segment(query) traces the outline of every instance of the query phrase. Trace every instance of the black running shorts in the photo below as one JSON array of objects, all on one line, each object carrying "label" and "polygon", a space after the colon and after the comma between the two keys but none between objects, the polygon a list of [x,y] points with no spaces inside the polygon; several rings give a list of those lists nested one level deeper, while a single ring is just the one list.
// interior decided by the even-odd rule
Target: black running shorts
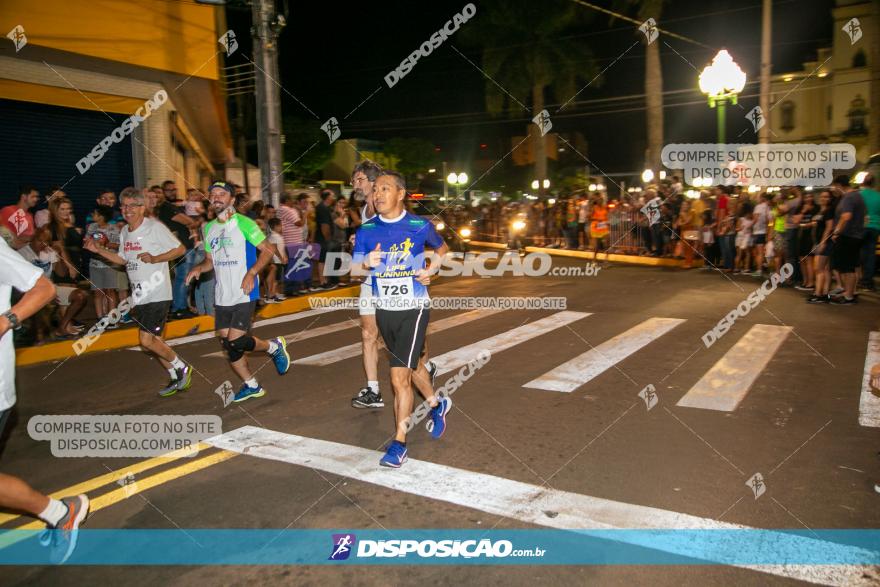
[{"label": "black running shorts", "polygon": [[380,308],[375,311],[378,329],[384,341],[389,353],[390,367],[402,367],[415,370],[418,366],[419,358],[423,354],[430,309],[426,308],[402,310],[384,310]]},{"label": "black running shorts", "polygon": [[155,336],[161,336],[164,327],[167,319],[167,315],[171,305],[171,300],[135,305],[131,311],[132,317],[140,330],[147,332]]}]

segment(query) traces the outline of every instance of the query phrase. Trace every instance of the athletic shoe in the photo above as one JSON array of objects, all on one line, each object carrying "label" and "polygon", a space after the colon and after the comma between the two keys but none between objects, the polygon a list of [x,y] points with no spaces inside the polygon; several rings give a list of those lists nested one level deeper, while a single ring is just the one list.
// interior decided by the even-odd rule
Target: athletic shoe
[{"label": "athletic shoe", "polygon": [[281,375],[285,374],[289,369],[291,361],[290,362],[290,357],[286,349],[287,345],[286,341],[284,337],[279,337],[271,340],[276,343],[278,347],[274,353],[270,355],[272,358],[278,372]]},{"label": "athletic shoe", "polygon": [[325,288],[321,287],[312,286],[308,288],[308,291],[313,293],[323,291],[323,289]]},{"label": "athletic shoe", "polygon": [[749,276],[754,277],[760,278],[763,277],[763,273],[760,271],[755,271],[748,274]]},{"label": "athletic shoe", "polygon": [[857,303],[856,298],[852,298],[848,299],[843,296],[837,296],[831,298],[830,303],[836,305],[852,305]]},{"label": "athletic shoe", "polygon": [[440,399],[437,406],[431,409],[430,419],[428,428],[433,438],[438,439],[444,434],[446,427],[446,414],[451,410],[452,404],[450,397],[445,397]]},{"label": "athletic shoe", "polygon": [[358,396],[352,399],[351,402],[352,406],[356,408],[380,408],[384,407],[384,402],[380,393],[374,391],[368,387],[364,387],[359,391]]},{"label": "athletic shoe", "polygon": [[384,456],[380,460],[380,465],[393,468],[399,468],[407,459],[407,450],[406,445],[395,440],[389,445]]},{"label": "athletic shoe", "polygon": [[272,297],[266,297],[262,299],[262,300],[264,304],[274,304],[278,303],[278,299],[277,301],[276,298]]},{"label": "athletic shoe", "polygon": [[274,299],[278,302],[280,302],[286,300],[287,298],[288,297],[283,294],[276,294],[275,298]]},{"label": "athletic shoe", "polygon": [[248,399],[261,397],[265,395],[265,390],[259,384],[255,387],[251,387],[246,384],[243,384],[239,391],[235,395],[233,401],[236,402],[242,402]]},{"label": "athletic shoe", "polygon": [[434,362],[429,360],[425,365],[427,371],[429,375],[432,388],[434,387],[436,377],[438,370],[437,366]]},{"label": "athletic shoe", "polygon": [[807,303],[815,304],[828,303],[830,302],[829,296],[820,296],[814,295],[807,298]]},{"label": "athletic shoe", "polygon": [[803,285],[797,285],[796,284],[795,289],[801,291],[814,291],[815,287],[810,287]]},{"label": "athletic shoe", "polygon": [[835,296],[843,293],[845,288],[837,287],[833,289],[829,292],[830,297],[831,296]]},{"label": "athletic shoe", "polygon": [[177,376],[178,391],[186,391],[191,387],[192,381],[192,375],[193,369],[191,365],[185,364],[183,368],[176,370]]},{"label": "athletic shoe", "polygon": [[321,285],[321,290],[332,290],[338,287],[338,285],[333,283],[328,282],[322,286]]},{"label": "athletic shoe", "polygon": [[879,494],[880,494],[880,482],[874,484],[874,491]]},{"label": "athletic shoe", "polygon": [[176,378],[172,378],[166,386],[157,393],[161,397],[169,397],[175,394],[178,390],[179,384],[179,380]]},{"label": "athletic shoe", "polygon": [[76,547],[79,527],[88,515],[90,506],[88,497],[84,495],[65,497],[60,500],[67,506],[67,512],[57,525],[44,531],[39,537],[40,544],[50,547],[50,560],[52,564],[62,564],[69,559]]}]

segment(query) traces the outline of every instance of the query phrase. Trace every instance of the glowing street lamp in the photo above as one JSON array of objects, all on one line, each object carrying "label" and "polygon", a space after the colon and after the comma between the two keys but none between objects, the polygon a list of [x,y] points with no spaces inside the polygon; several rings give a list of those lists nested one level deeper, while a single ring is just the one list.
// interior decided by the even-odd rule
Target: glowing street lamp
[{"label": "glowing street lamp", "polygon": [[643,183],[650,183],[654,178],[654,174],[653,170],[649,169],[645,169],[642,174],[641,176]]},{"label": "glowing street lamp", "polygon": [[699,80],[700,91],[707,95],[709,106],[717,109],[718,133],[718,143],[725,143],[725,111],[727,103],[737,104],[737,94],[742,91],[746,82],[746,75],[742,70],[733,60],[727,50],[722,49],[714,58],[711,64],[700,73]]},{"label": "glowing street lamp", "polygon": [[540,184],[538,179],[532,181],[531,186],[533,190],[538,190],[541,185],[543,185],[543,188],[546,189],[550,187],[550,183],[549,179],[545,179]]},{"label": "glowing street lamp", "polygon": [[456,200],[458,196],[458,188],[463,185],[467,184],[469,178],[467,174],[463,172],[460,173],[452,172],[448,174],[446,179],[447,183],[454,186],[456,189]]}]

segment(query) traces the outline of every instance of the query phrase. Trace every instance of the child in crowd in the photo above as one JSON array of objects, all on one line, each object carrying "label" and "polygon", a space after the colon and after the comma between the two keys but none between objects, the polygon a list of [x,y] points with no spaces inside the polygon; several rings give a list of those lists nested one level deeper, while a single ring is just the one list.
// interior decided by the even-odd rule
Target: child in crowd
[{"label": "child in crowd", "polygon": [[274,253],[272,261],[268,266],[266,276],[267,293],[265,301],[268,303],[277,303],[282,301],[286,298],[278,290],[278,283],[279,279],[283,278],[284,270],[288,260],[286,252],[286,248],[282,234],[282,229],[281,220],[277,218],[271,218],[268,223],[269,229],[268,242]]},{"label": "child in crowd", "polygon": [[751,255],[750,253],[752,245],[752,226],[754,222],[752,215],[752,207],[749,201],[744,201],[739,203],[737,213],[735,245],[736,249],[736,258],[735,267],[738,272],[744,273],[749,271]]},{"label": "child in crowd", "polygon": [[[93,298],[96,315],[98,320],[105,316],[118,305],[117,289],[119,285],[118,272],[119,270],[96,255],[92,255],[89,261],[89,279],[93,293]],[[99,204],[91,214],[93,222],[87,226],[85,238],[95,240],[102,247],[112,250],[117,252],[119,246],[120,224],[111,224],[114,214],[111,207]],[[113,329],[119,327],[117,323],[108,324],[108,329]]]}]

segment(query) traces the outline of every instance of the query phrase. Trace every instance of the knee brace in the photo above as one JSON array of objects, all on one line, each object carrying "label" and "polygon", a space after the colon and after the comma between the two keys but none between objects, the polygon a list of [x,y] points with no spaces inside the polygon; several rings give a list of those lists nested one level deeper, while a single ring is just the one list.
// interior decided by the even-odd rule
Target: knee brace
[{"label": "knee brace", "polygon": [[230,362],[236,362],[243,357],[245,352],[252,351],[255,347],[255,341],[253,337],[248,334],[232,340],[226,338],[221,339],[221,343],[227,353]]}]

